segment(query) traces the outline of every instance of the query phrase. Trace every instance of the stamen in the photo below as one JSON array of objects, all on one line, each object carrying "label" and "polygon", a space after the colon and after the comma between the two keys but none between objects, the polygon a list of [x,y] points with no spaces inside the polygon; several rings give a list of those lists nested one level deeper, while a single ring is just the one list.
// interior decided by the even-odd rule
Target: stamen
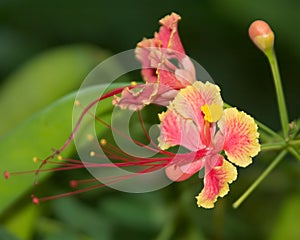
[{"label": "stamen", "polygon": [[137,82],[133,81],[131,83],[131,87],[136,87],[137,86]]},{"label": "stamen", "polygon": [[71,188],[77,188],[78,186],[78,182],[75,180],[71,180],[69,184]]},{"label": "stamen", "polygon": [[93,157],[97,154],[93,151],[91,151],[89,155],[92,157]]},{"label": "stamen", "polygon": [[[131,86],[127,86],[123,87],[117,88],[105,94],[91,102],[91,103],[84,108],[72,132],[68,139],[65,142],[61,147],[52,154],[43,160],[39,167],[36,171],[35,176],[36,174],[36,178],[35,182],[37,183],[37,176],[41,170],[41,169],[48,161],[56,156],[61,153],[64,149],[68,147],[75,137],[76,134],[82,121],[85,116],[93,106],[94,106],[101,101],[108,98],[120,93],[126,88],[130,88],[128,89],[134,88]],[[77,99],[74,104],[77,106],[81,104],[80,103]]]},{"label": "stamen", "polygon": [[33,195],[32,196],[32,200],[33,204],[38,205],[40,201],[39,200],[38,198]]},{"label": "stamen", "polygon": [[103,146],[105,146],[107,144],[107,140],[103,138],[100,140],[100,145]]}]

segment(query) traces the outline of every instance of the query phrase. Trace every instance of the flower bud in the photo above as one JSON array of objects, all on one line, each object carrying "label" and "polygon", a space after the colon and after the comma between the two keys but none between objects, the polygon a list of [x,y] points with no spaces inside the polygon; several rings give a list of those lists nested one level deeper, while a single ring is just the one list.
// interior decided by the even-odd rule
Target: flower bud
[{"label": "flower bud", "polygon": [[251,39],[258,48],[265,52],[273,48],[274,40],[274,34],[269,25],[264,21],[260,20],[256,20],[250,25],[249,30],[249,35]]}]

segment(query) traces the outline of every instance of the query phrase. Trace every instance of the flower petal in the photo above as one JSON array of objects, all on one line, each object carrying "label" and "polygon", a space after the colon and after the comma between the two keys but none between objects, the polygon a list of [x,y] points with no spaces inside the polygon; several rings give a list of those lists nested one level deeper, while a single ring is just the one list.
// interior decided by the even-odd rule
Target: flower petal
[{"label": "flower petal", "polygon": [[245,167],[252,162],[252,157],[256,156],[260,150],[260,145],[258,141],[259,134],[257,130],[257,126],[253,118],[245,113],[237,110],[236,108],[229,108],[224,110],[224,114],[218,123],[219,128],[224,137],[224,144],[223,148],[229,160],[239,166]]},{"label": "flower petal", "polygon": [[[160,123],[161,134],[159,138],[159,145],[162,149],[166,149],[172,146],[179,145],[183,146],[192,151],[196,151],[205,147],[211,142],[211,136],[213,136],[215,129],[215,124],[211,124],[205,127],[204,119],[204,115],[200,108],[205,105],[214,106],[220,106],[220,108],[214,107],[210,107],[211,114],[215,120],[220,111],[222,112],[221,106],[224,105],[220,95],[220,91],[219,87],[208,82],[204,83],[200,82],[195,82],[194,84],[185,88],[180,90],[173,102],[170,103],[168,110],[164,114],[160,115],[161,125]],[[216,110],[218,114],[212,112]]]},{"label": "flower petal", "polygon": [[148,83],[160,82],[160,83],[176,89],[179,89],[191,84],[195,81],[195,71],[194,66],[189,57],[185,55],[185,52],[180,39],[177,26],[181,17],[175,13],[166,16],[162,19],[160,21],[161,26],[158,33],[155,33],[154,38],[150,39],[144,39],[137,44],[136,53],[136,57],[142,64],[142,73],[144,80]]},{"label": "flower petal", "polygon": [[174,110],[171,105],[167,111],[159,115],[159,117],[161,122],[160,127],[160,135],[158,139],[159,143],[159,147],[162,149],[167,149],[172,146],[180,145],[192,151],[196,151],[204,147],[205,147],[201,142],[197,127],[196,126],[191,119],[185,119],[178,115]]},{"label": "flower petal", "polygon": [[[181,115],[184,118],[189,119],[193,119],[194,122],[201,125],[203,123],[205,111],[204,113],[201,109],[204,105],[210,106],[215,106],[210,108],[210,114],[214,116],[217,115],[219,116],[222,111],[221,109],[223,105],[222,99],[220,95],[220,88],[216,85],[209,82],[204,83],[197,81],[192,85],[185,88],[181,90],[175,98],[173,102],[174,107],[177,113]],[[212,111],[216,110],[218,113],[216,114]],[[213,121],[216,121],[215,117]]]},{"label": "flower petal", "polygon": [[120,107],[122,110],[127,108],[134,111],[142,109],[146,105],[152,103],[164,106],[168,105],[171,100],[175,97],[178,91],[175,90],[167,86],[152,83],[145,84],[139,85],[131,89],[127,88],[124,89],[120,97],[115,95],[113,100],[113,104]]},{"label": "flower petal", "polygon": [[189,178],[197,172],[204,167],[205,161],[205,155],[207,154],[207,150],[206,149],[202,149],[197,152],[190,152],[181,154],[177,154],[172,161],[170,165],[166,166],[165,171],[165,172],[167,176],[170,180],[180,182],[178,181],[183,181]]},{"label": "flower petal", "polygon": [[206,173],[204,180],[204,187],[197,197],[196,196],[197,201],[197,205],[200,207],[209,208],[213,208],[216,201],[218,197],[223,197],[228,193],[229,189],[229,184],[234,181],[237,177],[237,171],[235,167],[221,156],[219,157],[222,158],[221,165],[218,165],[209,170]]}]

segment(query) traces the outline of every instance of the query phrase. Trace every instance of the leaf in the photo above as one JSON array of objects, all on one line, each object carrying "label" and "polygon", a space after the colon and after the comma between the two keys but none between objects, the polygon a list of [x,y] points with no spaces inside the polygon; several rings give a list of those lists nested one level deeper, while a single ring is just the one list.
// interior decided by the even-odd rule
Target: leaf
[{"label": "leaf", "polygon": [[283,204],[280,212],[278,216],[277,221],[274,227],[273,226],[274,231],[272,233],[270,240],[274,240],[289,239],[293,240],[300,239],[299,221],[300,211],[300,195],[295,195],[288,197],[286,201]]},{"label": "leaf", "polygon": [[[0,154],[2,161],[1,167],[3,171],[24,171],[37,169],[38,165],[31,160],[36,156],[42,159],[51,154],[51,148],[58,149],[65,141],[69,136],[72,130],[72,117],[74,101],[77,93],[72,93],[55,102],[45,109],[37,113],[11,132],[0,139]],[[0,213],[3,211],[29,189],[33,187],[33,174],[25,174],[21,176],[12,176],[7,180],[0,178],[1,191],[0,206]],[[81,92],[82,96],[86,95],[87,98],[99,93],[99,89],[104,89],[107,85],[101,85],[98,87],[93,86]],[[103,113],[112,111],[113,107],[111,103],[111,99],[102,102],[100,111]],[[64,152],[65,157],[69,156],[74,151],[74,147],[70,146]],[[43,173],[38,180],[41,180],[50,173]],[[111,85],[112,89],[121,85]],[[30,194],[27,195],[30,202]]]},{"label": "leaf", "polygon": [[87,206],[82,204],[74,198],[70,197],[71,198],[63,198],[53,202],[54,211],[58,218],[70,229],[77,234],[81,233],[85,234],[93,239],[97,239],[100,235],[102,239],[112,239],[111,234],[111,227],[108,221],[104,217],[99,214],[93,209]]},{"label": "leaf", "polygon": [[2,112],[0,128],[0,134],[7,132],[13,127],[35,112],[41,109],[62,96],[78,88],[88,73],[100,62],[108,57],[109,53],[93,46],[85,45],[72,45],[74,46],[60,47],[47,51],[39,55],[25,64],[10,76],[6,80],[0,89],[0,108]]},{"label": "leaf", "polygon": [[[59,148],[70,135],[72,128],[72,113],[74,101],[77,93],[72,93],[55,102],[43,110],[37,113],[11,132],[0,139],[0,154],[2,161],[1,167],[3,171],[25,171],[37,169],[38,165],[33,163],[32,159],[35,155],[42,159],[51,153],[51,147]],[[1,222],[5,223],[8,229],[12,229],[15,234],[16,232],[14,229],[19,229],[20,224],[25,222],[28,226],[23,225],[23,230],[17,232],[22,239],[29,235],[34,226],[31,221],[36,216],[37,207],[27,206],[24,210],[21,205],[31,204],[31,196],[32,190],[30,190],[34,185],[34,174],[22,174],[24,175],[12,176],[6,181],[0,177],[0,186],[1,184],[0,212]],[[94,86],[81,91],[81,96],[88,98],[94,97],[99,94],[99,90],[103,90],[108,86],[104,85],[97,86],[99,87]],[[111,103],[111,98],[101,102],[101,107],[99,111],[107,114],[100,117],[106,120],[106,115],[111,116],[106,112],[111,112],[113,107]],[[66,158],[75,150],[71,144],[63,153]],[[39,175],[40,182],[52,173],[48,172]],[[110,88],[120,87],[120,85],[113,84]],[[100,134],[103,129],[99,128]]]}]

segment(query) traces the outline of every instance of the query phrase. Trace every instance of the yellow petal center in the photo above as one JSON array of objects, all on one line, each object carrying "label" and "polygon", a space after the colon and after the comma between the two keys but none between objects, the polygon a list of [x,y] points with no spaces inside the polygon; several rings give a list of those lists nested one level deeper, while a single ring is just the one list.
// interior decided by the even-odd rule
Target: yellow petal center
[{"label": "yellow petal center", "polygon": [[223,109],[221,105],[214,104],[208,105],[206,104],[201,107],[201,110],[204,114],[204,120],[205,120],[212,123],[213,122],[217,122],[221,117],[223,113]]}]

